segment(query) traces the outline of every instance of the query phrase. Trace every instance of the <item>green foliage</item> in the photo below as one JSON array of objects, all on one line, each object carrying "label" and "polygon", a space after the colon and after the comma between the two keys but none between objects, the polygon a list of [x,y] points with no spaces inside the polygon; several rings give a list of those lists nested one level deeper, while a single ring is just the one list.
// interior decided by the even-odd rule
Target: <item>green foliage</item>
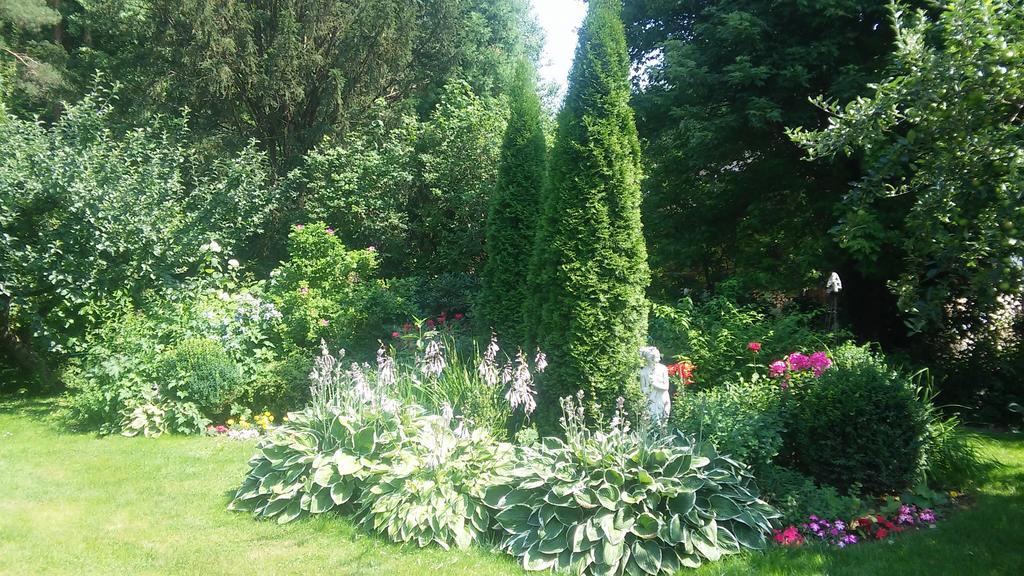
[{"label": "green foliage", "polygon": [[15,119],[0,125],[0,231],[0,314],[5,320],[0,334],[9,347],[30,347],[62,354],[73,350],[82,334],[104,319],[105,302],[120,294],[138,299],[145,289],[165,285],[195,269],[204,259],[200,246],[214,236],[228,249],[239,245],[258,232],[271,206],[267,195],[266,167],[261,155],[252,150],[210,161],[180,142],[187,133],[184,119],[151,118],[144,127],[122,133],[112,129],[110,95],[101,93],[70,107],[53,127]]},{"label": "green foliage", "polygon": [[303,349],[312,349],[321,339],[366,354],[373,348],[366,348],[382,335],[382,326],[408,317],[412,312],[406,298],[399,291],[391,291],[387,282],[376,278],[378,263],[375,250],[348,250],[332,230],[321,222],[295,226],[289,237],[289,258],[272,275],[270,291],[282,314],[287,320],[285,324],[288,340]]},{"label": "green foliage", "polygon": [[913,484],[924,447],[927,421],[925,406],[918,398],[910,380],[887,366],[882,356],[871,353],[867,348],[846,345],[833,352],[834,366],[818,378],[792,388],[794,397],[787,429],[786,444],[795,467],[821,483],[844,489],[859,485],[868,493],[877,494],[904,490]]},{"label": "green foliage", "polygon": [[856,174],[856,164],[841,162],[813,164],[802,161],[800,149],[787,141],[785,126],[821,126],[822,116],[808,98],[821,93],[844,101],[860,93],[877,75],[890,49],[892,35],[882,24],[890,0],[831,0],[776,2],[757,0],[676,1],[625,0],[624,11],[632,63],[641,68],[634,101],[646,162],[644,213],[655,287],[673,295],[682,288],[713,289],[723,280],[737,278],[749,291],[799,291],[820,282],[821,274],[839,266],[843,259],[829,239],[828,231],[835,223],[833,208]]},{"label": "green foliage", "polygon": [[585,432],[582,409],[568,402],[566,416],[566,442],[548,436],[539,445],[523,448],[522,467],[513,483],[488,490],[485,501],[497,510],[495,518],[503,533],[502,548],[519,559],[526,570],[556,569],[578,574],[674,574],[682,567],[694,567],[746,549],[762,548],[771,529],[770,520],[778,516],[773,508],[760,500],[744,465],[717,453],[709,446],[699,447],[681,436],[656,437],[630,432],[620,415],[610,431]]},{"label": "green foliage", "polygon": [[259,140],[279,175],[296,166],[304,153],[319,144],[325,136],[336,136],[366,121],[366,112],[383,100],[397,114],[432,108],[444,86],[457,77],[471,81],[475,94],[499,94],[508,81],[511,65],[521,53],[537,57],[538,47],[525,0],[434,0],[412,3],[401,0],[361,0],[343,3],[327,0],[260,1],[236,4],[205,0],[159,0],[153,3],[152,19],[157,28],[155,58],[138,66],[141,79],[153,79],[155,68],[174,72],[160,75],[165,93],[179,105],[202,111],[202,123],[207,127],[234,126],[242,138]]},{"label": "green foliage", "polygon": [[528,293],[524,279],[528,277],[529,260],[536,234],[541,192],[546,177],[547,163],[547,150],[541,115],[541,106],[531,68],[523,61],[517,71],[516,82],[510,91],[511,111],[502,146],[498,181],[490,202],[486,232],[487,263],[483,271],[483,288],[478,305],[474,308],[481,326],[503,335],[507,341],[520,344],[525,342],[524,310]]},{"label": "green foliage", "polygon": [[283,524],[311,514],[320,514],[355,500],[360,492],[372,484],[372,476],[383,472],[392,458],[396,456],[421,414],[413,411],[389,413],[382,410],[357,410],[335,406],[317,406],[289,414],[289,422],[260,443],[258,452],[249,462],[250,470],[229,506],[230,510],[253,512],[256,517],[273,518]]},{"label": "green foliage", "polygon": [[885,260],[897,264],[889,282],[911,332],[924,332],[960,350],[984,343],[986,333],[1004,330],[1009,307],[1019,307],[1021,265],[1019,231],[1024,222],[1024,172],[1021,161],[1024,135],[1019,119],[1024,96],[1024,73],[1018,63],[1024,47],[1024,12],[1017,1],[954,0],[943,4],[936,17],[893,5],[896,47],[888,77],[871,87],[870,94],[840,106],[826,96],[814,101],[832,117],[826,130],[794,129],[789,136],[806,149],[809,159],[851,156],[864,165],[864,176],[844,194],[835,235],[839,243],[866,268],[885,268]]},{"label": "green foliage", "polygon": [[758,468],[757,476],[758,484],[761,488],[765,499],[780,511],[782,525],[797,525],[806,521],[811,514],[824,518],[850,519],[859,517],[871,510],[869,504],[854,495],[842,495],[832,486],[818,484],[810,477],[791,469],[773,465]]},{"label": "green foliage", "polygon": [[[693,378],[698,384],[717,385],[732,380],[736,374],[745,372],[752,363],[765,364],[797,350],[812,348],[837,335],[828,335],[813,331],[812,324],[816,314],[791,310],[779,311],[762,309],[753,305],[741,305],[724,296],[716,296],[706,301],[696,302],[689,298],[682,299],[674,306],[651,304],[650,340],[668,356],[688,359],[696,365]],[[749,342],[760,342],[763,348],[756,354],[747,348]]]},{"label": "green foliage", "polygon": [[361,507],[358,513],[364,525],[396,542],[414,542],[421,547],[433,542],[447,549],[453,543],[460,549],[485,539],[490,532],[492,523],[491,510],[482,502],[488,487],[505,482],[513,465],[512,445],[495,443],[482,429],[465,436],[454,435],[448,422],[435,415],[392,464],[360,497]]},{"label": "green foliage", "polygon": [[226,413],[228,408],[240,395],[243,383],[240,369],[231,359],[220,344],[208,338],[190,338],[175,344],[173,348],[167,352],[158,364],[158,372],[165,391],[180,399],[195,404],[201,413],[212,415],[221,415]]},{"label": "green foliage", "polygon": [[386,274],[432,278],[444,275],[476,274],[483,263],[484,227],[489,199],[497,177],[502,133],[508,111],[504,99],[475,94],[465,82],[454,81],[440,90],[438,103],[424,120],[408,114],[394,123],[385,123],[385,107],[374,108],[368,115],[376,120],[368,127],[353,131],[337,142],[330,141],[306,155],[301,166],[289,174],[283,185],[285,194],[303,209],[292,218],[323,221],[335,229],[345,244],[359,246],[372,245],[378,250]]},{"label": "green foliage", "polygon": [[558,128],[551,161],[549,181],[542,198],[542,214],[529,278],[531,295],[527,305],[528,343],[538,345],[553,359],[551,368],[539,384],[542,431],[552,431],[557,417],[557,399],[583,389],[600,404],[608,408],[634,379],[639,362],[638,350],[647,335],[647,307],[645,292],[649,278],[640,217],[640,148],[630,104],[629,67],[618,1],[594,0],[581,29],[565,102],[558,118]]},{"label": "green foliage", "polygon": [[982,483],[988,478],[997,464],[980,453],[970,434],[963,429],[959,418],[956,414],[948,415],[943,413],[944,407],[934,404],[938,395],[929,372],[923,371],[919,375],[919,395],[925,406],[926,429],[924,447],[918,473],[921,482],[936,489],[945,490],[953,489],[960,490]]},{"label": "green foliage", "polygon": [[783,393],[774,382],[766,382],[755,375],[749,383],[743,380],[691,393],[683,393],[676,396],[670,420],[679,430],[713,444],[719,452],[750,465],[757,470],[770,463],[782,450],[786,419],[783,402]]},{"label": "green foliage", "polygon": [[309,374],[313,363],[307,353],[295,352],[282,359],[264,363],[252,376],[246,385],[238,402],[258,412],[267,410],[279,415],[303,405],[308,401]]},{"label": "green foliage", "polygon": [[455,82],[445,87],[437,107],[423,125],[417,139],[417,181],[410,198],[409,209],[411,225],[414,231],[410,239],[414,251],[412,257],[416,270],[429,275],[456,272],[476,273],[483,265],[483,245],[489,198],[493,192],[498,173],[502,134],[505,128],[508,111],[504,100],[476,96],[467,83]]}]

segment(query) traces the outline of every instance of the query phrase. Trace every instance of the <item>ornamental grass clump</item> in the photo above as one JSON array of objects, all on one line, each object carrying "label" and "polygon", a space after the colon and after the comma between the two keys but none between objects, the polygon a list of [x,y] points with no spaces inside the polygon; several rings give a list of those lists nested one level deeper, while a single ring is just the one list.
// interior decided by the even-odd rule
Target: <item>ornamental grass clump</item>
[{"label": "ornamental grass clump", "polygon": [[582,393],[562,401],[565,441],[549,436],[535,446],[521,448],[520,468],[513,473],[513,481],[488,489],[484,501],[496,511],[495,519],[502,534],[501,547],[520,560],[526,570],[558,569],[578,574],[673,574],[681,567],[694,567],[746,549],[763,549],[771,532],[770,520],[779,514],[760,498],[745,465],[718,454],[708,445],[699,446],[684,436],[647,434],[631,430],[620,400],[608,430],[593,431],[586,429]]}]

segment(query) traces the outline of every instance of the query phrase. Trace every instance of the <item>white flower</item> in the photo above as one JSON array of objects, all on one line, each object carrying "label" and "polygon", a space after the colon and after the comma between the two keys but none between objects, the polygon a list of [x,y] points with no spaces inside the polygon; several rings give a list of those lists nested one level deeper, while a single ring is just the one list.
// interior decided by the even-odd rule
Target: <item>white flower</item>
[{"label": "white flower", "polygon": [[497,383],[499,373],[496,361],[496,357],[499,350],[496,336],[492,332],[492,337],[483,357],[478,367],[478,372],[488,385],[493,386]]},{"label": "white flower", "polygon": [[212,252],[217,253],[221,252],[222,248],[216,241],[212,240],[207,244],[204,245],[200,248],[203,250]]},{"label": "white flower", "polygon": [[229,294],[227,292],[223,291],[219,291],[217,295],[219,299],[223,300],[224,301],[228,301],[231,299]]},{"label": "white flower", "polygon": [[535,366],[538,373],[543,373],[548,365],[547,359],[545,354],[538,348],[535,355]]},{"label": "white flower", "polygon": [[237,268],[241,265],[237,259],[231,258],[233,259],[229,259],[227,263],[230,268]]},{"label": "white flower", "polygon": [[440,344],[435,340],[431,340],[427,345],[421,364],[421,370],[425,375],[437,377],[441,374],[447,365]]},{"label": "white flower", "polygon": [[381,386],[389,386],[394,384],[396,380],[395,367],[395,362],[393,358],[389,356],[382,341],[377,352],[377,366],[378,370],[377,383]]},{"label": "white flower", "polygon": [[[517,354],[515,367],[511,371],[511,378],[512,384],[506,395],[506,399],[513,410],[522,407],[525,414],[530,415],[536,409],[535,392],[532,386],[532,376],[529,371],[525,356],[520,348]],[[506,370],[507,372],[509,367],[507,364]]]},{"label": "white flower", "polygon": [[454,411],[451,405],[446,401],[441,408],[441,415],[445,422],[450,423],[454,418]]}]

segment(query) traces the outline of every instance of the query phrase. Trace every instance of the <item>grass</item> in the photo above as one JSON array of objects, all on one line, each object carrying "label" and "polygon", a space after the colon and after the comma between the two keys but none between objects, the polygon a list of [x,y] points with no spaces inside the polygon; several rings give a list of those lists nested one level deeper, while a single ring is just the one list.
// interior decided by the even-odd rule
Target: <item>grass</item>
[{"label": "grass", "polygon": [[[321,574],[465,574],[482,575],[523,574],[512,559],[490,550],[448,551],[397,546],[370,535],[340,516],[327,516],[281,526],[224,510],[230,493],[242,477],[254,444],[218,438],[164,437],[156,440],[98,437],[60,433],[52,420],[53,402],[0,398],[0,561],[0,574]],[[1018,574],[1024,562],[1024,438],[1011,435],[988,435],[977,438],[986,452],[1006,465],[979,491],[974,507],[958,512],[934,529],[902,534],[892,544],[867,544],[840,551],[809,547],[743,555],[687,573],[697,576],[724,574]]]}]

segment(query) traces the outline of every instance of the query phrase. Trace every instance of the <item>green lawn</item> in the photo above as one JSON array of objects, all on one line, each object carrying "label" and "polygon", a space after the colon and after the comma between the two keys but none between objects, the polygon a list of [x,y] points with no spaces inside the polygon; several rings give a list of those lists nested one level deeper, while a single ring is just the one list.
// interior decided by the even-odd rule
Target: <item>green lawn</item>
[{"label": "green lawn", "polygon": [[[330,516],[281,526],[224,510],[230,492],[241,478],[254,445],[215,438],[162,438],[157,440],[97,437],[59,433],[51,420],[52,401],[0,400],[0,574],[327,574],[409,574],[425,576],[448,574],[523,574],[511,559],[493,551],[477,550],[462,552],[402,547],[371,537],[342,517]],[[844,551],[807,548],[746,555],[703,568],[692,574],[1019,574],[1024,568],[1024,440],[1020,436],[987,436],[980,440],[988,452],[1006,465],[980,493],[976,506],[940,523],[936,529],[901,535],[894,543],[862,545]]]}]

